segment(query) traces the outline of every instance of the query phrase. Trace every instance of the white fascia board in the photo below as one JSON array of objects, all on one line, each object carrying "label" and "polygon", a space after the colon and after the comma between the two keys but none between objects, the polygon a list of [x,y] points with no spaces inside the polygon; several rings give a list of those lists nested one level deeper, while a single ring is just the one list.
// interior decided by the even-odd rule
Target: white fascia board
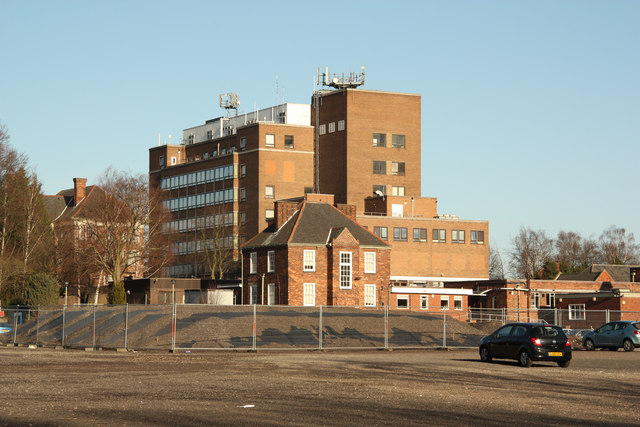
[{"label": "white fascia board", "polygon": [[473,290],[469,289],[451,289],[443,288],[421,287],[393,286],[390,293],[397,294],[422,294],[455,295],[473,295]]},{"label": "white fascia board", "polygon": [[426,276],[390,276],[390,281],[403,281],[426,282],[447,282],[470,281],[488,281],[488,278],[466,278],[450,277],[432,276],[434,277]]}]

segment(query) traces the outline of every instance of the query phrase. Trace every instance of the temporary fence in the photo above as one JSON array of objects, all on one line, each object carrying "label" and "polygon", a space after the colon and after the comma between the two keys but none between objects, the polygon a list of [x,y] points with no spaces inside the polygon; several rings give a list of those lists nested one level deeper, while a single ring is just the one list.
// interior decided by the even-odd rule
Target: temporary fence
[{"label": "temporary fence", "polygon": [[381,349],[459,347],[476,347],[481,338],[507,322],[526,321],[553,323],[573,332],[593,328],[610,321],[623,319],[640,320],[640,312],[600,311],[572,312],[558,309],[538,310],[477,309],[461,310],[423,311],[418,307],[394,310],[387,307],[350,307],[320,306],[308,307],[245,305],[226,306],[190,304],[163,305],[79,305],[59,307],[26,307],[4,308],[4,318],[0,318],[0,322],[9,324],[12,328],[11,332],[0,335],[0,342],[12,345],[27,345],[93,349],[204,350],[276,350]]}]

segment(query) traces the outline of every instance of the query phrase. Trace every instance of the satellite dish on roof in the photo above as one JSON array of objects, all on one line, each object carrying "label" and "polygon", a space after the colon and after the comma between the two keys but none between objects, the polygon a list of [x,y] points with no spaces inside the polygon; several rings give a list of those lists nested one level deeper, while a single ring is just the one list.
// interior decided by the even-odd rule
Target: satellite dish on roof
[{"label": "satellite dish on roof", "polygon": [[373,193],[376,195],[382,197],[383,195],[382,191],[378,190],[377,190]]}]

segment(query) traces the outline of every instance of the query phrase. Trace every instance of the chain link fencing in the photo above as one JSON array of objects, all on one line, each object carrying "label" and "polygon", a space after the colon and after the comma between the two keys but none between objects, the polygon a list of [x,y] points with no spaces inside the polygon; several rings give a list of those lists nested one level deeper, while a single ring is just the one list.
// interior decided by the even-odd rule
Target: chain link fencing
[{"label": "chain link fencing", "polygon": [[578,338],[585,331],[615,320],[640,320],[640,312],[598,311],[585,311],[578,313],[555,309],[539,310],[476,309],[462,310],[423,311],[418,308],[391,310],[387,307],[344,307],[328,306],[304,307],[249,305],[225,306],[190,304],[160,305],[83,305],[59,307],[26,307],[4,308],[4,317],[0,317],[0,322],[9,324],[12,331],[0,335],[0,343],[11,345],[25,345],[93,349],[183,350],[247,350],[405,349],[461,347],[471,348],[477,346],[481,338],[506,323],[522,321],[545,322],[559,325]]}]

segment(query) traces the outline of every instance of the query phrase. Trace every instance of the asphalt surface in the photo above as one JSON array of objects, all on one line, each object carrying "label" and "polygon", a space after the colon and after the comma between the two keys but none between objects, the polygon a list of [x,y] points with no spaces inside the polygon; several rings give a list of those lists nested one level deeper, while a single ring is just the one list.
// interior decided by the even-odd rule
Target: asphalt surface
[{"label": "asphalt surface", "polygon": [[98,425],[329,425],[633,425],[640,425],[640,406],[637,402],[640,352],[576,351],[570,368],[561,368],[549,362],[534,363],[532,368],[521,368],[513,361],[480,362],[476,350],[327,351],[213,352],[133,352],[61,350],[3,346],[0,350],[0,425],[50,425],[73,426]]}]

